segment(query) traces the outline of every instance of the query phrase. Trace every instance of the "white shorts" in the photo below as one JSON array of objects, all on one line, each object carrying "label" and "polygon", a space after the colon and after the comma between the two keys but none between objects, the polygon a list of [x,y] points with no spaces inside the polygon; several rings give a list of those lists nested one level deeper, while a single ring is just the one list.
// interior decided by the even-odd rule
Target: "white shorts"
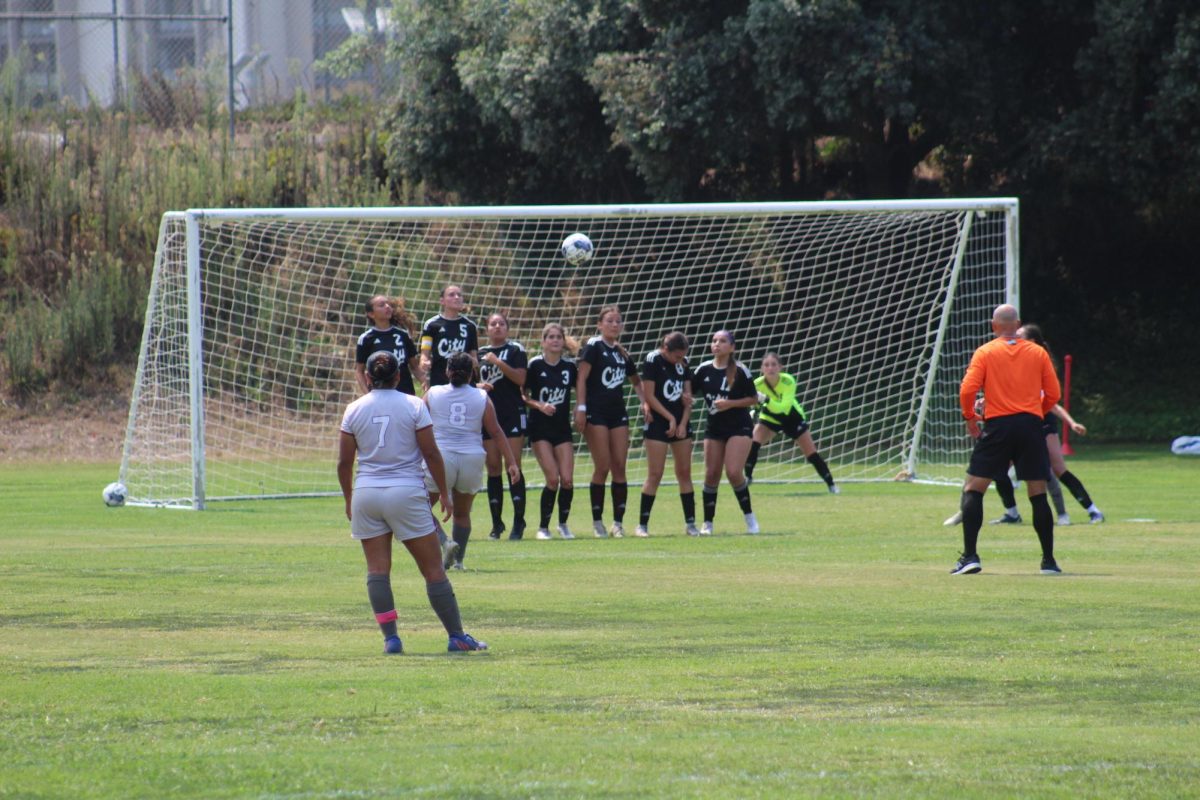
[{"label": "white shorts", "polygon": [[[482,453],[476,454],[467,454],[442,452],[447,485],[450,490],[466,494],[476,494],[482,486],[486,455]],[[425,485],[429,493],[437,493],[437,487],[426,465],[425,472]]]},{"label": "white shorts", "polygon": [[382,488],[370,487],[354,488],[351,505],[351,535],[356,540],[371,539],[392,531],[396,540],[405,540],[417,538],[433,533],[436,528],[426,493],[421,486],[398,486]]}]

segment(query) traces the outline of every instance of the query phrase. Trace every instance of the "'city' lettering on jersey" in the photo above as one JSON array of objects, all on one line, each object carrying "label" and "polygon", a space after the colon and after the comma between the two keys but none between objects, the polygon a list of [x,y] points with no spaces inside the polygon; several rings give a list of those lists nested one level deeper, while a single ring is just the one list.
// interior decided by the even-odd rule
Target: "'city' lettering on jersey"
[{"label": "'city' lettering on jersey", "polygon": [[664,381],[662,389],[663,395],[668,401],[673,402],[678,401],[683,395],[684,383],[682,379],[679,380],[670,380]]},{"label": "'city' lettering on jersey", "polygon": [[626,370],[622,362],[622,366],[606,366],[601,372],[601,383],[607,389],[614,389],[622,386],[626,379]]},{"label": "'city' lettering on jersey", "polygon": [[[566,371],[562,371],[561,376],[563,387],[551,387],[543,385],[540,389],[537,400],[543,403],[548,403],[557,407],[561,406],[566,400],[570,384],[570,374]],[[541,381],[544,385],[549,375],[547,371],[541,370],[540,374]]]},{"label": "'city' lettering on jersey", "polygon": [[[500,380],[505,377],[500,367],[491,364],[486,361],[481,360],[480,365],[480,376],[482,381],[494,385]],[[508,349],[507,347],[499,351],[492,351],[504,362],[508,363]]]}]

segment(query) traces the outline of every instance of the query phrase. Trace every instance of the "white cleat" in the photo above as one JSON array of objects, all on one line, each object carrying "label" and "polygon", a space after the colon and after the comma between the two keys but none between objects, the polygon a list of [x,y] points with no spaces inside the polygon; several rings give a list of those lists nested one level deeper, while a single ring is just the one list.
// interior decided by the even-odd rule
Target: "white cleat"
[{"label": "white cleat", "polygon": [[450,539],[447,539],[441,544],[443,565],[444,569],[449,569],[457,559],[456,557],[459,551],[459,544]]},{"label": "white cleat", "polygon": [[760,527],[754,513],[746,513],[744,516],[748,534],[756,534],[760,533]]},{"label": "white cleat", "polygon": [[650,534],[647,527],[643,525],[638,525],[635,529],[634,536],[638,538],[649,538]]},{"label": "white cleat", "polygon": [[1071,519],[1069,514],[1066,513],[1058,515],[1056,524],[1059,526],[1067,526],[1071,525]]},{"label": "white cleat", "polygon": [[709,536],[713,535],[714,529],[712,521],[706,521],[702,523],[700,531],[700,536]]},{"label": "white cleat", "polygon": [[693,537],[698,537],[702,535],[700,530],[694,524],[690,523],[686,525],[685,531],[686,535]]},{"label": "white cleat", "polygon": [[536,533],[536,539],[541,540],[549,540],[553,538],[549,530],[545,528],[539,528]]},{"label": "white cleat", "polygon": [[570,540],[576,537],[574,535],[565,523],[560,523],[558,526],[558,531],[561,538],[565,540]]},{"label": "white cleat", "polygon": [[833,495],[840,495],[841,492],[840,487],[834,484],[828,486],[828,492]]},{"label": "white cleat", "polygon": [[597,520],[593,522],[594,534],[596,538],[608,538],[608,533],[602,521]]},{"label": "white cleat", "polygon": [[949,527],[959,525],[962,521],[962,514],[961,510],[956,512],[951,516],[946,519],[943,523],[944,526]]},{"label": "white cleat", "polygon": [[614,522],[609,529],[609,533],[612,538],[624,538],[625,533],[624,531],[623,524],[619,522]]}]

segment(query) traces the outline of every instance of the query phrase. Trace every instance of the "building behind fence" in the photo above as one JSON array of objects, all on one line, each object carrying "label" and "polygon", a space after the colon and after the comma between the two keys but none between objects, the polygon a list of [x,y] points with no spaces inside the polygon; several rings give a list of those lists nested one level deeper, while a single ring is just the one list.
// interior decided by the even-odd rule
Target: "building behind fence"
[{"label": "building behind fence", "polygon": [[[348,82],[314,70],[314,63],[352,35],[382,36],[387,27],[386,11],[375,8],[381,3],[350,0],[0,0],[0,64],[4,64],[10,101],[29,108],[64,102],[108,107],[135,106],[156,88],[168,88],[186,83],[225,99],[232,97],[235,109],[287,100],[300,90],[328,99]],[[371,76],[363,74],[359,83],[372,84]]]}]

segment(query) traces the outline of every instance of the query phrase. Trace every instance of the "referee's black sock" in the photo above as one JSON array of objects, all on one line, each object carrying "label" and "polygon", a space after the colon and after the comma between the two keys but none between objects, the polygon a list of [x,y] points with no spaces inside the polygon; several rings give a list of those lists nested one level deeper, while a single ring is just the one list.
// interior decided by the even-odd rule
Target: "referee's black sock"
[{"label": "referee's black sock", "polygon": [[704,484],[702,491],[702,503],[703,507],[704,521],[710,523],[714,520],[718,494],[717,493],[718,487]]},{"label": "referee's black sock", "polygon": [[757,462],[760,450],[762,445],[758,441],[753,441],[744,467],[744,473],[747,478],[752,478],[753,472]]},{"label": "referee's black sock", "polygon": [[487,478],[486,488],[490,513],[492,517],[493,531],[499,531],[504,529],[502,518],[504,487],[502,476],[489,476]]},{"label": "referee's black sock", "polygon": [[543,488],[540,499],[539,529],[549,529],[550,521],[553,512],[558,490],[557,488],[551,488],[547,486]]},{"label": "referee's black sock", "polygon": [[963,540],[963,554],[968,556],[977,555],[977,541],[983,518],[983,494],[976,491],[964,491],[961,500]]},{"label": "referee's black sock", "polygon": [[593,521],[602,521],[605,493],[606,488],[604,484],[589,483],[589,489],[592,517]]},{"label": "referee's black sock", "polygon": [[573,500],[573,486],[560,486],[558,494],[558,499],[559,513],[558,518],[560,524],[566,524],[568,520]]},{"label": "referee's black sock", "polygon": [[643,491],[640,496],[639,525],[648,527],[649,520],[651,515],[652,508],[657,495],[648,494]]},{"label": "referee's black sock", "polygon": [[825,461],[819,453],[815,453],[807,457],[807,461],[811,464],[818,474],[828,486],[832,487],[834,484],[834,479]]},{"label": "referee's black sock", "polygon": [[1003,504],[1006,511],[1017,507],[1017,503],[1013,484],[1006,471],[1001,474],[997,476],[994,482],[998,494]]},{"label": "referee's black sock", "polygon": [[1033,525],[1041,544],[1043,559],[1053,560],[1054,538],[1054,517],[1045,493],[1030,497],[1033,513]]},{"label": "referee's black sock", "polygon": [[686,525],[694,525],[695,521],[695,494],[693,490],[692,492],[681,493],[680,498]]},{"label": "referee's black sock", "polygon": [[734,487],[733,490],[743,514],[752,514],[752,509],[749,485],[749,481],[743,483],[740,487]]},{"label": "referee's black sock", "polygon": [[619,482],[613,481],[611,484],[611,489],[613,504],[613,512],[614,522],[622,524],[627,505],[628,485],[626,482]]},{"label": "referee's black sock", "polygon": [[1080,480],[1068,470],[1058,476],[1061,483],[1066,486],[1071,493],[1084,509],[1089,509],[1092,505],[1092,500]]}]

